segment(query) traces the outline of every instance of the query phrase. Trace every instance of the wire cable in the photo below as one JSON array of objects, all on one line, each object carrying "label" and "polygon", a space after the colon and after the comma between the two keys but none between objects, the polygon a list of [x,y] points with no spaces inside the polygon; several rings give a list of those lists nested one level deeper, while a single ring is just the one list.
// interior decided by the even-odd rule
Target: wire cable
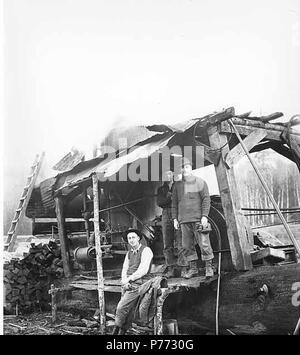
[{"label": "wire cable", "polygon": [[219,229],[214,221],[209,217],[208,218],[208,219],[211,224],[214,228],[215,229],[218,241],[218,267],[218,277],[217,292],[216,303],[215,322],[215,331],[216,335],[219,335],[219,311],[220,291],[221,271],[221,264],[222,254],[221,249],[222,251],[222,246],[221,235]]}]

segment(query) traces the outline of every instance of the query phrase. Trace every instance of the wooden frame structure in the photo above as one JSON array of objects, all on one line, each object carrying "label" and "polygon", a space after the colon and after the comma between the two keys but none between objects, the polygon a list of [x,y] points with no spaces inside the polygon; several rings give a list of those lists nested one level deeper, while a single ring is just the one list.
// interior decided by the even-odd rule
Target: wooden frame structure
[{"label": "wooden frame structure", "polygon": [[[213,156],[223,209],[227,226],[227,233],[233,267],[238,271],[252,270],[251,252],[253,248],[253,238],[250,226],[242,212],[233,167],[246,153],[240,142],[236,141],[234,145],[231,139],[234,134],[232,127],[228,122],[229,118],[239,135],[244,137],[244,146],[250,151],[260,150],[257,145],[268,147],[275,142],[277,151],[286,156],[288,150],[293,148],[293,156],[300,160],[299,148],[300,142],[300,133],[286,124],[272,123],[268,122],[281,116],[277,113],[260,118],[249,117],[249,113],[242,115],[236,116],[233,107],[218,113],[207,116],[201,120],[202,127],[206,132],[210,145],[205,147],[205,152],[208,152],[207,158]],[[89,180],[84,180],[85,184],[92,181],[94,200],[94,226],[97,256],[98,292],[101,318],[100,323],[101,332],[104,332],[105,325],[104,294],[105,288],[103,279],[102,258],[99,224],[99,193],[97,176],[94,172]],[[64,224],[64,201],[62,195],[57,195],[55,201],[57,219],[64,271],[66,277],[70,277],[72,273],[67,239]],[[288,134],[294,145],[288,147],[284,134]],[[86,200],[86,185],[81,189],[83,196],[83,204]],[[89,236],[88,223],[85,221],[87,237]]]}]

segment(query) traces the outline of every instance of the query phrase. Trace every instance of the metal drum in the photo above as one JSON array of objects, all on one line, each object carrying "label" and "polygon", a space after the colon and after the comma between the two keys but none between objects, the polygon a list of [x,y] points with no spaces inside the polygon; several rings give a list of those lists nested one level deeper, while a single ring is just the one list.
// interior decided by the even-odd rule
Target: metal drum
[{"label": "metal drum", "polygon": [[74,258],[77,263],[81,264],[88,263],[96,259],[96,251],[95,246],[91,246],[87,247],[77,247],[74,251]]}]

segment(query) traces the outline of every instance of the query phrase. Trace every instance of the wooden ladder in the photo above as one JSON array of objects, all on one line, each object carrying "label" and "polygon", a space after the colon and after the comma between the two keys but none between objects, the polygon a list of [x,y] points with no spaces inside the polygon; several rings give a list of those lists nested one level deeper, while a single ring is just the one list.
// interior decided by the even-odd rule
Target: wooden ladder
[{"label": "wooden ladder", "polygon": [[37,154],[34,162],[30,169],[30,173],[27,178],[27,182],[20,199],[8,232],[8,236],[5,244],[4,245],[4,250],[7,251],[12,252],[17,238],[17,234],[20,223],[28,204],[33,188],[41,166],[45,154],[44,152],[39,156]]}]

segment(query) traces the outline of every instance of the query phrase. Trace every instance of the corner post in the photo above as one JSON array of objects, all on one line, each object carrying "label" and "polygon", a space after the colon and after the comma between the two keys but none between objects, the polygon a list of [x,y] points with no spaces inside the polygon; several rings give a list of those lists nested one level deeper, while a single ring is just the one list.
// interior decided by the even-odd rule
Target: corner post
[{"label": "corner post", "polygon": [[252,264],[250,252],[250,247],[252,243],[252,237],[250,227],[247,221],[241,211],[240,201],[236,182],[233,169],[227,169],[225,162],[226,155],[229,151],[227,136],[226,134],[219,133],[216,125],[215,125],[208,128],[209,139],[211,148],[218,149],[222,147],[221,156],[218,162],[215,166],[216,173],[220,192],[222,204],[226,221],[228,238],[231,252],[231,256],[233,265],[236,270],[241,271],[252,269]]}]

